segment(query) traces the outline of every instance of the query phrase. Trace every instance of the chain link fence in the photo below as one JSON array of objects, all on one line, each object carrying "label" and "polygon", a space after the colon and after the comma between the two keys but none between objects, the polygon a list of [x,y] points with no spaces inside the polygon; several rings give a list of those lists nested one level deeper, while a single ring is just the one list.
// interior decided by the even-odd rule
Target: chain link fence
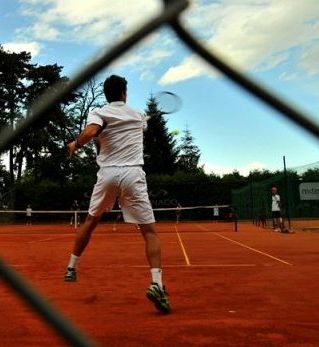
[{"label": "chain link fence", "polygon": [[[187,47],[225,75],[238,86],[276,110],[278,114],[304,129],[314,136],[319,140],[319,127],[310,117],[290,105],[257,82],[241,73],[221,59],[213,52],[208,51],[202,44],[198,42],[190,32],[184,27],[179,18],[181,14],[190,5],[188,0],[163,0],[164,4],[163,9],[156,17],[145,23],[142,27],[138,28],[128,37],[107,51],[98,59],[90,65],[86,66],[82,71],[71,79],[66,86],[55,88],[58,92],[52,93],[46,92],[32,105],[30,112],[30,116],[26,118],[14,129],[3,129],[0,134],[0,153],[6,151],[31,125],[51,111],[54,106],[59,103],[68,95],[79,87],[130,49],[148,35],[165,25],[171,28]],[[38,293],[15,271],[10,268],[4,261],[0,259],[0,277],[38,312],[56,331],[60,335],[72,346],[93,346],[94,342],[88,340],[83,333],[78,330],[68,321]]]},{"label": "chain link fence", "polygon": [[258,220],[259,216],[264,216],[268,219],[272,218],[271,209],[271,204],[272,200],[271,195],[271,187],[276,186],[281,197],[281,203],[283,215],[285,219],[296,218],[302,218],[306,219],[311,218],[318,218],[319,214],[319,200],[305,200],[300,197],[302,184],[304,184],[297,175],[289,175],[280,174],[260,182],[251,182],[243,188],[237,189],[232,191],[232,204],[236,209],[237,215],[239,219],[252,220]]}]

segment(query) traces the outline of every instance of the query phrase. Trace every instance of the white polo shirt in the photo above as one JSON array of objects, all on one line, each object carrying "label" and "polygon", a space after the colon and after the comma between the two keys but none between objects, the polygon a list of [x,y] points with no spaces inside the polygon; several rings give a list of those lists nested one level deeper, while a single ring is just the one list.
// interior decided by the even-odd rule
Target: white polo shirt
[{"label": "white polo shirt", "polygon": [[280,196],[277,194],[273,195],[272,196],[272,211],[280,211]]},{"label": "white polo shirt", "polygon": [[97,163],[100,167],[119,166],[129,166],[142,165],[144,164],[143,155],[143,132],[147,126],[145,119],[141,112],[134,110],[128,106],[122,101],[116,101],[102,107],[95,109],[88,114],[87,125],[92,124],[97,124],[102,126],[106,124],[105,128],[98,137],[101,145],[99,154],[97,157]]}]

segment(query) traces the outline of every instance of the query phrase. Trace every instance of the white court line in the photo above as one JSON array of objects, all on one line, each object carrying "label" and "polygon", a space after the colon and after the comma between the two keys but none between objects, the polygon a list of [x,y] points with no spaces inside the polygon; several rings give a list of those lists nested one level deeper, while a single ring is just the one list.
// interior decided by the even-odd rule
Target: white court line
[{"label": "white court line", "polygon": [[[166,264],[168,265],[163,265],[163,268],[189,268],[193,267],[202,268],[225,267],[254,267],[257,265],[255,264],[204,264],[200,265],[200,264],[196,265],[178,264]],[[94,268],[106,268],[110,269],[123,268],[149,268],[149,265],[139,265],[119,264],[109,264],[111,265],[94,266]],[[10,264],[11,267],[30,267],[34,265],[22,264]]]},{"label": "white court line", "polygon": [[[221,267],[254,267],[257,265],[255,264],[188,264],[167,264],[162,266],[164,267],[162,268],[184,268],[182,267],[188,268],[193,267],[202,268]],[[113,268],[120,267],[141,268],[149,268],[149,266],[147,265],[116,265],[112,264],[114,265],[109,265],[103,266],[103,268],[105,267],[110,268],[115,267]]]},{"label": "white court line", "polygon": [[193,267],[254,267],[257,265],[255,264],[196,264],[198,265],[194,264],[190,266]]},{"label": "white court line", "polygon": [[35,243],[48,241],[55,240],[63,238],[69,237],[69,234],[68,236],[64,235],[63,236],[57,237],[52,237],[38,240],[30,241],[26,242],[29,243]]},{"label": "white court line", "polygon": [[188,266],[192,265],[191,264],[190,262],[184,246],[180,236],[176,225],[173,227],[175,227],[175,231],[177,235],[182,251],[186,262],[187,267]]},{"label": "white court line", "polygon": [[[213,234],[218,236],[219,237],[229,241],[238,245],[242,247],[263,255],[277,261],[282,263],[286,265],[292,266],[293,264],[290,263],[279,258],[273,256],[269,254],[251,247],[242,243],[229,238],[220,234],[220,233],[215,232],[211,234]],[[199,228],[205,231],[209,231],[208,229],[199,225],[197,225]]]}]

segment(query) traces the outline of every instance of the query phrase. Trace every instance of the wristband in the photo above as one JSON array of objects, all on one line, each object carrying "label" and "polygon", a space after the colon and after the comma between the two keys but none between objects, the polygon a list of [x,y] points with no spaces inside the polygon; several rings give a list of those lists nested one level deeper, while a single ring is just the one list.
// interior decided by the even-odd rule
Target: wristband
[{"label": "wristband", "polygon": [[79,144],[78,139],[75,139],[74,143],[75,141],[75,148],[78,149],[79,149],[83,146]]}]

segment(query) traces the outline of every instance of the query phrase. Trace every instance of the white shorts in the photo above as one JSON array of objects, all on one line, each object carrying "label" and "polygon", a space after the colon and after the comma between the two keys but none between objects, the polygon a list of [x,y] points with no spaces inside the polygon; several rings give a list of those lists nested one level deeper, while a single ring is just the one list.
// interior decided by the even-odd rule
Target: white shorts
[{"label": "white shorts", "polygon": [[105,212],[110,211],[113,207],[117,197],[119,200],[123,214],[124,221],[128,223],[141,224],[149,224],[155,222],[154,216],[151,204],[149,199],[145,174],[141,166],[131,166],[119,167],[114,166],[108,167],[100,168],[97,174],[97,181],[94,186],[89,208],[89,214],[93,216],[100,216]]}]

